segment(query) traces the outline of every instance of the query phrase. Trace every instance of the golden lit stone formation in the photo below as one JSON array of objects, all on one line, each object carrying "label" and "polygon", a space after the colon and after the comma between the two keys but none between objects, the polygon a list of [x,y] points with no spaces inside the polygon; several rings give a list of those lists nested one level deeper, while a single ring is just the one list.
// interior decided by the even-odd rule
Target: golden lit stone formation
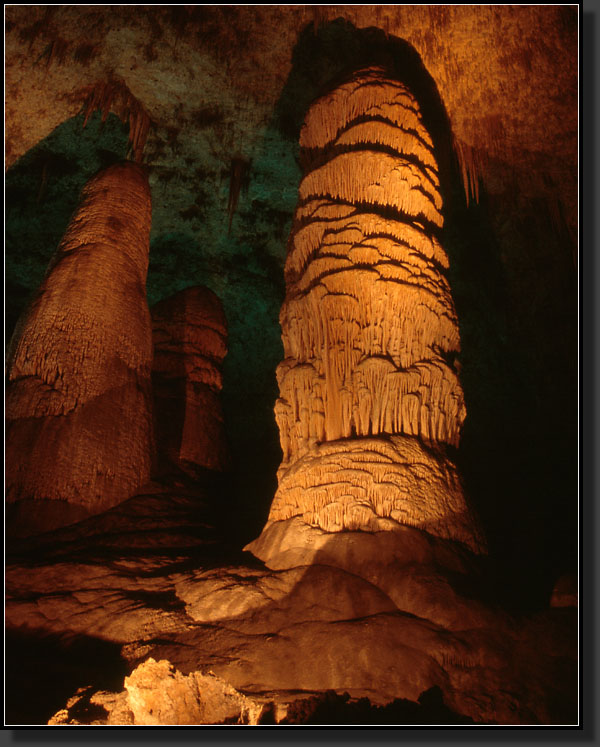
[{"label": "golden lit stone formation", "polygon": [[130,497],[150,476],[153,448],[151,389],[152,331],[145,290],[151,220],[151,199],[147,178],[142,168],[129,162],[105,169],[84,187],[81,200],[37,293],[16,327],[8,353],[6,409],[7,422],[6,493],[17,532],[25,534],[51,529],[103,511]]},{"label": "golden lit stone formation", "polygon": [[466,410],[454,360],[460,349],[458,323],[449,285],[443,273],[449,261],[437,237],[444,220],[433,143],[424,125],[416,99],[404,85],[388,78],[381,68],[363,70],[310,107],[299,139],[304,170],[285,269],[287,292],[280,316],[285,357],[277,369],[280,396],[275,407],[283,454],[278,490],[269,515],[269,523],[299,515],[308,523],[331,532],[346,529],[376,530],[402,524],[420,527],[435,535],[463,542],[477,552],[483,547],[466,503],[459,478],[445,447],[457,447]]},{"label": "golden lit stone formation", "polygon": [[227,463],[227,449],[220,395],[223,381],[222,363],[227,351],[227,325],[221,302],[209,288],[198,286],[185,289],[158,303],[152,309],[154,352],[152,373],[159,458],[167,461],[163,469],[174,466],[195,477],[198,467],[222,471]]}]

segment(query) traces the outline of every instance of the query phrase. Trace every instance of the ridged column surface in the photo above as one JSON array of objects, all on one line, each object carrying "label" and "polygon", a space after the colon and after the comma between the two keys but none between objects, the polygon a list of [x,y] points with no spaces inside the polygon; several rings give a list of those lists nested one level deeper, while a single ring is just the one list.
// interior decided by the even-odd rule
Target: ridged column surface
[{"label": "ridged column surface", "polygon": [[158,452],[162,469],[176,468],[194,477],[199,469],[224,470],[228,462],[228,453],[220,394],[223,382],[222,363],[227,351],[227,325],[222,305],[218,297],[206,287],[196,286],[187,288],[156,304],[151,310],[154,342],[153,384]]},{"label": "ridged column surface", "polygon": [[25,534],[52,528],[104,510],[130,497],[150,476],[154,450],[151,394],[152,330],[145,289],[151,220],[151,199],[147,178],[141,167],[125,162],[102,171],[84,187],[79,205],[50,264],[45,277],[30,306],[19,321],[11,342],[8,359],[6,476],[7,501],[19,510],[11,512],[19,532]]},{"label": "ridged column surface", "polygon": [[460,346],[457,316],[445,273],[449,261],[438,239],[443,222],[438,172],[433,146],[415,98],[403,84],[389,79],[381,69],[365,69],[311,106],[300,134],[301,158],[304,169],[285,267],[286,296],[280,315],[285,358],[277,369],[280,397],[275,407],[283,454],[278,490],[269,515],[270,522],[302,515],[307,522],[327,530],[382,528],[389,522],[420,526],[432,533],[464,542],[477,551],[481,543],[464,499],[461,482],[445,447],[457,447],[466,412],[463,393],[454,363]]}]

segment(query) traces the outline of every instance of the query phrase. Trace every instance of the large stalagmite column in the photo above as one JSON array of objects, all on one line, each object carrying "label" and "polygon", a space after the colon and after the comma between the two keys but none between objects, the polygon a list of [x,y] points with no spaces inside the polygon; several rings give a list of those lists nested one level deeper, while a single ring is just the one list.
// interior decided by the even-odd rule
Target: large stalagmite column
[{"label": "large stalagmite column", "polygon": [[267,525],[296,516],[326,531],[387,529],[401,524],[420,528],[436,536],[460,541],[478,553],[483,546],[464,498],[461,482],[446,447],[457,447],[466,411],[454,361],[460,345],[457,319],[445,271],[449,261],[437,238],[443,223],[438,171],[431,138],[424,126],[416,99],[402,83],[388,79],[383,71],[373,67],[355,74],[350,80],[314,103],[305,119],[300,142],[304,173],[285,268],[287,291],[280,317],[285,356],[277,371],[280,396],[275,408],[283,452],[278,488]]},{"label": "large stalagmite column", "polygon": [[80,203],[32,303],[17,325],[8,356],[6,487],[9,517],[17,534],[29,534],[67,524],[106,509],[130,497],[149,477],[153,456],[151,397],[152,329],[145,291],[151,219],[151,199],[146,175],[140,167],[126,162],[103,171],[85,186]]}]

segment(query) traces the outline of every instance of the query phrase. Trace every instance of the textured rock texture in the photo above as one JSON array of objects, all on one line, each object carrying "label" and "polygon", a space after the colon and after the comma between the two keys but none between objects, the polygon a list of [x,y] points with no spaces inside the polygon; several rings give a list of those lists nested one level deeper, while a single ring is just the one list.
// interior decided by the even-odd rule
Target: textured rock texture
[{"label": "textured rock texture", "polygon": [[66,705],[51,717],[47,724],[51,726],[78,725],[86,724],[91,726],[104,725],[134,725],[133,713],[130,709],[127,697],[127,692],[118,693],[103,691],[95,691],[89,687],[79,688],[74,695],[67,700]]},{"label": "textured rock texture", "polygon": [[[46,709],[36,709],[36,698],[29,700],[28,723],[92,723],[128,724],[247,723],[269,718],[275,723],[301,723],[311,708],[298,702],[290,714],[288,704],[315,694],[323,701],[331,690],[337,699],[367,700],[366,724],[378,719],[377,711],[408,700],[413,709],[388,712],[385,723],[423,723],[414,708],[433,687],[447,710],[424,712],[424,723],[457,723],[471,719],[476,723],[525,724],[572,724],[576,722],[577,613],[571,608],[541,610],[530,614],[507,614],[485,600],[486,579],[475,582],[454,548],[415,529],[400,526],[397,538],[393,532],[331,534],[304,525],[306,545],[314,549],[311,565],[270,571],[248,557],[200,563],[197,555],[182,547],[169,547],[166,552],[120,551],[102,557],[92,544],[62,558],[10,562],[7,568],[7,624],[11,643],[6,652],[21,662],[17,676],[36,681],[27,668],[27,651],[36,651],[35,668],[46,662],[39,645],[44,641],[60,660],[55,666],[55,682],[49,681]],[[351,710],[334,710],[332,702],[321,723],[353,723]],[[95,661],[93,642],[113,645],[115,652]],[[360,564],[370,569],[368,580],[356,574]],[[89,688],[68,705],[69,700],[79,687]],[[76,654],[79,675],[70,660]]]},{"label": "textured rock texture", "polygon": [[[7,569],[7,723],[134,725],[126,682],[143,683],[137,719],[153,718],[145,706],[154,704],[163,723],[201,719],[243,722],[242,707],[227,711],[228,697],[268,704],[261,723],[390,724],[575,724],[578,716],[576,583],[562,578],[565,542],[578,550],[572,515],[576,457],[576,348],[578,9],[570,6],[14,6],[6,8],[6,39],[7,295],[11,324],[40,277],[74,207],[66,200],[100,167],[125,156],[128,129],[132,155],[148,164],[153,197],[152,263],[148,288],[153,303],[196,281],[207,284],[222,297],[230,327],[225,376],[227,422],[237,422],[237,484],[226,496],[228,537],[237,521],[247,541],[262,529],[281,457],[273,414],[276,364],[282,359],[277,318],[283,294],[284,246],[298,193],[297,135],[308,104],[336,79],[358,65],[416,62],[419,93],[439,91],[439,128],[448,114],[454,143],[437,153],[441,174],[455,153],[464,186],[445,183],[443,253],[419,237],[437,226],[433,187],[420,191],[435,175],[424,139],[410,168],[379,170],[362,154],[356,162],[393,187],[406,176],[413,195],[395,205],[429,211],[412,234],[410,262],[394,229],[410,230],[392,207],[381,214],[375,182],[367,186],[368,205],[353,205],[356,253],[363,289],[386,287],[389,277],[373,282],[372,263],[393,250],[407,287],[424,283],[439,296],[447,258],[461,325],[461,380],[469,410],[461,438],[461,467],[495,537],[498,567],[511,558],[512,568],[499,578],[481,577],[468,550],[478,546],[447,451],[461,430],[444,424],[432,442],[405,430],[415,421],[415,404],[389,418],[402,429],[390,436],[366,397],[356,419],[372,463],[367,480],[350,453],[337,469],[347,438],[309,445],[325,468],[315,482],[309,459],[286,464],[286,490],[320,514],[334,469],[350,479],[351,492],[324,516],[324,523],[360,526],[370,531],[327,532],[284,504],[254,548],[270,567],[230,551],[214,530],[212,475],[177,474],[178,485],[151,485],[105,512],[19,543]],[[350,150],[375,148],[386,168],[409,155],[397,130],[420,128],[406,105],[400,124],[384,115],[335,135],[343,175],[351,172]],[[400,392],[429,377],[456,395],[450,354],[444,368],[421,366],[397,384]],[[393,483],[395,517],[378,516],[371,506],[384,503],[386,464],[401,465],[402,480]],[[305,151],[313,191],[329,169],[318,138]],[[207,717],[196,682],[220,678],[216,710]],[[357,184],[331,179],[337,197],[323,196],[322,214],[356,192]],[[365,392],[387,376],[386,363],[368,364],[358,379]],[[516,591],[529,612],[502,613],[497,602]],[[332,236],[333,254],[314,266],[314,282],[340,259]],[[48,243],[44,211],[54,217],[55,239]],[[385,235],[374,236],[364,212],[378,219]],[[34,500],[29,523],[43,505],[62,502]],[[291,428],[302,443],[315,435]],[[307,232],[321,228],[307,215]]]},{"label": "textured rock texture", "polygon": [[449,724],[472,723],[472,719],[459,716],[444,705],[441,690],[436,687],[424,692],[416,702],[398,698],[384,707],[372,705],[367,698],[355,699],[329,691],[322,693],[300,693],[288,692],[249,696],[238,691],[212,673],[191,672],[187,677],[175,670],[168,660],[155,661],[150,657],[125,680],[125,690],[119,693],[82,688],[49,720],[48,725],[132,725],[154,726],[175,725],[277,725],[410,723],[421,724]]},{"label": "textured rock texture", "polygon": [[460,540],[477,552],[482,551],[482,540],[466,504],[459,477],[444,447],[457,446],[466,408],[454,361],[460,349],[458,322],[444,268],[449,264],[437,235],[444,221],[432,140],[424,126],[417,101],[405,85],[391,79],[382,68],[363,69],[311,106],[300,134],[301,158],[305,166],[286,262],[286,296],[280,317],[285,358],[277,370],[280,395],[275,408],[283,453],[278,489],[268,518],[271,522],[302,514],[307,522],[329,531],[375,529],[398,523],[418,526],[435,535]]},{"label": "textured rock texture", "polygon": [[34,533],[72,522],[107,509],[130,497],[150,476],[153,453],[151,386],[152,331],[145,293],[152,205],[147,179],[142,168],[127,162],[102,171],[85,186],[78,208],[51,263],[42,284],[15,331],[8,351],[6,409],[7,499],[15,533]]},{"label": "textured rock texture", "polygon": [[227,326],[221,303],[215,294],[205,287],[188,288],[157,304],[151,310],[153,329],[154,353],[152,371],[158,454],[165,470],[170,464],[194,477],[198,468],[221,470],[227,465],[227,449],[220,396],[222,385],[222,362],[226,352]]},{"label": "textured rock texture", "polygon": [[236,723],[255,725],[260,722],[264,706],[247,698],[215,675],[192,672],[187,677],[176,671],[172,671],[172,667],[167,660],[156,662],[150,657],[132,673],[124,682],[135,725],[170,725]]},{"label": "textured rock texture", "polygon": [[[276,393],[272,374],[281,357],[278,317],[281,302],[284,247],[298,192],[297,135],[308,104],[350,65],[397,61],[399,71],[409,55],[422,74],[414,92],[439,91],[440,127],[447,113],[469,203],[466,208],[458,177],[445,192],[444,248],[451,257],[452,287],[461,325],[461,379],[469,412],[461,440],[462,471],[482,518],[491,545],[510,555],[514,589],[522,578],[526,599],[532,587],[522,574],[543,576],[540,590],[577,562],[576,517],[566,529],[577,472],[577,295],[576,291],[578,6],[12,6],[6,12],[7,315],[11,328],[28,294],[35,288],[74,206],[63,199],[113,156],[125,157],[127,136],[148,166],[153,194],[153,247],[148,288],[152,304],[193,282],[205,283],[222,297],[229,322],[229,352],[225,365],[226,408],[235,462],[246,462],[233,493],[244,497],[236,511],[250,539],[261,529],[274,489],[273,466],[280,464],[279,437],[271,415]],[[235,204],[227,190],[235,182],[241,189],[228,236],[227,227]],[[247,185],[235,178],[234,164],[248,163]],[[54,219],[53,241],[47,242],[48,224],[39,220],[44,211]],[[260,349],[253,340],[257,328],[265,331]],[[573,563],[562,562],[567,542]],[[119,148],[108,134],[116,131]]]},{"label": "textured rock texture", "polygon": [[[438,86],[462,155],[466,180],[474,188],[478,176],[493,178],[495,159],[518,156],[524,174],[533,172],[537,162],[557,184],[568,160],[576,156],[577,144],[577,15],[575,6],[347,6],[198,6],[174,10],[157,6],[150,15],[134,7],[119,6],[109,12],[98,7],[9,7],[7,13],[7,159],[8,166],[65,119],[77,113],[89,94],[89,87],[112,70],[144,104],[153,122],[165,127],[179,108],[186,126],[193,126],[192,113],[209,110],[217,102],[229,112],[237,111],[238,143],[245,142],[255,123],[266,120],[287,79],[293,63],[291,52],[303,31],[312,24],[315,31],[340,18],[362,30],[375,28],[413,44]],[[180,59],[199,58],[210,88],[185,85],[198,73],[179,65],[176,75],[167,61],[175,52]],[[569,172],[568,192],[572,210],[576,210],[576,177]],[[551,143],[552,159],[544,157],[543,143]],[[225,76],[222,62],[224,54],[231,55]],[[560,89],[560,98],[548,93]],[[340,58],[350,51],[340,50]]]},{"label": "textured rock texture", "polygon": [[217,500],[213,475],[207,474],[204,478],[186,482],[182,479],[170,479],[163,482],[154,481],[147,483],[134,495],[109,509],[53,531],[26,538],[7,534],[7,547],[9,552],[40,554],[53,564],[58,558],[67,559],[72,555],[77,557],[89,547],[93,548],[92,552],[110,553],[112,549],[138,551],[142,549],[174,547],[183,548],[217,548],[227,543],[222,530],[222,518]]}]

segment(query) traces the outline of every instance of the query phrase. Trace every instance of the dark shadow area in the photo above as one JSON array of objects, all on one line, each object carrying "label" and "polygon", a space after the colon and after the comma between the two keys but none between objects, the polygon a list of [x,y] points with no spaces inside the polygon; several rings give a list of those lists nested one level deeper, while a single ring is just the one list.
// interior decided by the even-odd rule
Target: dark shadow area
[{"label": "dark shadow area", "polygon": [[41,631],[17,630],[7,630],[5,636],[5,724],[10,725],[23,725],[46,724],[53,714],[63,707],[78,688],[90,686],[94,689],[120,690],[127,671],[120,654],[120,645],[94,637],[74,634],[56,635]]},{"label": "dark shadow area", "polygon": [[[481,184],[478,204],[465,205],[456,172],[444,235],[444,244],[451,261],[449,276],[458,315],[461,337],[461,374],[468,412],[457,457],[469,493],[484,524],[492,556],[497,562],[499,595],[510,590],[507,602],[531,609],[546,602],[559,575],[577,572],[577,466],[576,339],[577,319],[576,282],[567,252],[562,253],[562,267],[550,225],[541,226],[537,232],[523,225],[533,214],[520,218],[521,226],[511,226],[524,232],[526,246],[537,258],[538,268],[523,266],[521,276],[509,278],[502,257],[509,232],[499,236],[494,227],[494,207]],[[543,272],[544,265],[552,267],[553,273]]]},{"label": "dark shadow area", "polygon": [[[180,472],[166,475],[143,487],[137,494],[109,510],[69,525],[29,537],[6,537],[6,563],[48,564],[76,559],[82,562],[109,566],[117,558],[146,556],[183,553],[190,560],[184,562],[184,567],[217,567],[243,555],[235,539],[231,537],[228,529],[230,514],[229,507],[221,501],[228,487],[228,476],[205,469],[193,479]],[[36,510],[36,506],[26,506],[26,510]]]},{"label": "dark shadow area", "polygon": [[456,713],[444,704],[443,693],[439,687],[433,686],[420,695],[417,702],[399,698],[384,706],[372,705],[366,697],[352,701],[347,693],[340,695],[330,691],[321,696],[316,696],[311,700],[302,702],[292,716],[283,720],[280,725],[299,723],[307,726],[336,724],[341,725],[402,725],[406,724],[417,725],[447,725],[474,724],[473,720]]},{"label": "dark shadow area", "polygon": [[600,363],[598,304],[597,295],[600,282],[597,249],[598,232],[597,185],[599,176],[597,138],[598,114],[598,75],[597,64],[598,10],[582,13],[580,51],[582,66],[580,112],[581,117],[580,166],[580,205],[581,217],[580,286],[581,294],[579,340],[581,365],[579,383],[580,431],[580,548],[579,557],[581,565],[580,586],[584,602],[580,627],[585,654],[582,658],[581,681],[582,692],[581,711],[586,733],[597,740],[598,734],[598,660],[597,656],[598,646],[598,510],[597,506],[598,486],[598,372]]}]

